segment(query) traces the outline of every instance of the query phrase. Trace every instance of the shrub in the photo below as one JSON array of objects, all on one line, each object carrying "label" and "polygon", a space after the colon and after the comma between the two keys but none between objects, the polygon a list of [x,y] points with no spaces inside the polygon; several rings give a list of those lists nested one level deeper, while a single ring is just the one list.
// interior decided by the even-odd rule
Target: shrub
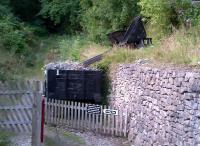
[{"label": "shrub", "polygon": [[58,1],[50,0],[40,0],[41,2],[41,8],[42,6],[40,13],[44,18],[49,18],[53,21],[56,26],[56,24],[60,24],[64,25],[65,32],[75,32],[76,30],[80,30],[80,25],[79,12],[80,14],[79,0],[56,0]]},{"label": "shrub", "polygon": [[102,1],[96,0],[82,0],[81,2],[82,14],[81,18],[82,18],[81,24],[84,29],[88,34],[90,39],[91,39],[97,42],[101,42],[107,39],[107,35],[109,32],[117,30],[129,25],[129,24],[135,16],[139,14],[139,8],[137,4],[138,0],[100,0]]},{"label": "shrub", "polygon": [[[8,10],[6,5],[0,5],[0,12],[4,12],[2,13],[0,13],[0,46],[1,51],[6,51],[13,55],[13,57],[14,57],[18,58],[18,62],[19,60],[23,60],[26,64],[26,61],[30,62],[30,58],[31,52],[32,51],[30,46],[33,44],[35,38],[33,33],[33,29],[16,19],[11,12],[9,8]],[[27,65],[30,65],[30,63],[27,63]],[[32,60],[33,61],[34,57]]]},{"label": "shrub", "polygon": [[14,14],[22,20],[27,21],[31,21],[35,20],[38,16],[37,14],[39,13],[40,8],[40,4],[39,0],[19,0],[21,1],[17,0],[10,0],[9,4],[12,9],[12,12],[14,12]]},{"label": "shrub", "polygon": [[87,43],[87,41],[85,37],[85,36],[68,36],[66,37],[59,42],[59,47],[60,55],[61,59],[65,60],[68,59],[76,61],[80,60],[80,56],[82,51],[84,47]]},{"label": "shrub", "polygon": [[190,11],[192,6],[190,0],[146,0],[140,0],[139,4],[141,8],[141,14],[145,17],[147,22],[155,28],[158,30],[156,32],[159,37],[163,36],[163,34],[166,34],[172,32],[172,28],[176,28],[177,29],[183,24],[186,19],[188,11]]},{"label": "shrub", "polygon": [[200,26],[200,4],[195,4],[197,5],[193,5],[191,9],[190,8],[190,12],[189,10],[187,14],[188,14],[188,18],[187,16],[188,20],[190,19],[191,20],[193,25],[196,26]]}]

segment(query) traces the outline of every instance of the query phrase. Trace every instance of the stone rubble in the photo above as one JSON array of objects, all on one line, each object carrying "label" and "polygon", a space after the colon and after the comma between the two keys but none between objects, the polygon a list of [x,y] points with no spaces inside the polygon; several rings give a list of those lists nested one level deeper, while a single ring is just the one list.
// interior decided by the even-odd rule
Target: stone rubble
[{"label": "stone rubble", "polygon": [[96,71],[97,69],[89,67],[84,67],[83,64],[79,63],[80,62],[75,62],[71,61],[67,60],[69,61],[61,62],[53,62],[46,65],[44,67],[45,70],[49,70],[50,69],[55,70],[59,69],[60,70],[89,70]]},{"label": "stone rubble", "polygon": [[200,71],[198,70],[170,67],[157,67],[146,64],[141,64],[137,62],[136,64],[121,65],[111,74],[114,74],[111,85],[112,90],[109,101],[111,106],[122,108],[128,108],[130,113],[128,127],[128,139],[135,146],[184,146],[200,146]]}]

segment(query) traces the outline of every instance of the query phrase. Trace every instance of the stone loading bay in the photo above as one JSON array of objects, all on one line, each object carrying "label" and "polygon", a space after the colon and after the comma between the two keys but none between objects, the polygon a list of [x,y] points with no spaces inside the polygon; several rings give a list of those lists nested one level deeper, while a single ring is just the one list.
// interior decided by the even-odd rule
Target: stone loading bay
[{"label": "stone loading bay", "polygon": [[128,140],[135,146],[148,146],[152,145],[159,146],[196,146],[200,145],[200,70],[191,68],[167,67],[160,67],[150,64],[134,63],[136,64],[121,65],[111,73],[112,78],[111,89],[112,87],[112,92],[110,96],[110,105],[119,108],[128,108],[130,113],[128,117]]}]

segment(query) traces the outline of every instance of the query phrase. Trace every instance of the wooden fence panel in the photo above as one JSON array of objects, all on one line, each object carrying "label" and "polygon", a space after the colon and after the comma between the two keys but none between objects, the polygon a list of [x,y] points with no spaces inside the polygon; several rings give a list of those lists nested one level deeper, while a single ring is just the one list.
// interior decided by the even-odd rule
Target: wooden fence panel
[{"label": "wooden fence panel", "polygon": [[19,132],[32,134],[32,146],[38,146],[40,145],[40,141],[41,119],[41,113],[40,109],[41,105],[41,101],[40,101],[42,97],[41,92],[41,85],[42,85],[40,81],[10,81],[4,83],[0,82],[0,128],[6,129],[7,130],[11,130],[16,132],[19,133]]},{"label": "wooden fence panel", "polygon": [[[46,120],[47,123],[61,124],[66,125],[72,128],[83,130],[90,130],[95,131],[99,133],[102,133],[114,136],[118,136],[127,137],[127,125],[128,111],[123,109],[119,109],[113,108],[109,106],[104,105],[100,105],[101,109],[101,114],[88,114],[87,112],[87,108],[89,104],[76,102],[68,101],[49,100],[51,99],[47,100],[46,109],[47,109],[46,114],[47,119]],[[108,109],[112,110],[113,109],[118,111],[118,115],[111,114],[107,114],[103,113],[103,109]],[[53,107],[53,113],[52,113],[51,109],[52,111],[51,104]]]}]

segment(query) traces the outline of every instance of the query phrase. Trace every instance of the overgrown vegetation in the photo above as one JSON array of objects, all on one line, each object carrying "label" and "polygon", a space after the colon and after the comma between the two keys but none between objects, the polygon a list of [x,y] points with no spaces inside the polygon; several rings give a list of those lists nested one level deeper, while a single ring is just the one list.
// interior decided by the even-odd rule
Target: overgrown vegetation
[{"label": "overgrown vegetation", "polygon": [[10,143],[10,139],[9,139],[12,134],[9,132],[4,131],[3,129],[0,129],[0,146],[10,146],[11,142]]},{"label": "overgrown vegetation", "polygon": [[101,42],[107,40],[107,34],[112,31],[125,28],[132,21],[135,16],[139,14],[139,7],[136,3],[140,0],[101,0],[102,1],[96,0],[83,0],[81,1],[82,15],[81,14],[82,18],[81,24],[84,29],[88,34],[91,39],[97,42]]},{"label": "overgrown vegetation", "polygon": [[[53,60],[64,60],[69,59],[77,61],[81,61],[98,54],[106,51],[111,50],[109,54],[105,56],[103,61],[97,65],[105,72],[111,63],[118,63],[131,62],[137,59],[146,58],[161,62],[180,64],[196,64],[199,60],[199,43],[200,37],[199,33],[200,21],[200,4],[192,5],[190,0],[109,0],[111,1],[103,0],[102,1],[96,0],[24,0],[20,1],[16,0],[5,0],[0,2],[0,66],[0,80],[6,80],[21,77],[25,74],[35,74],[39,71],[43,64]],[[151,47],[139,50],[133,50],[125,48],[109,47],[107,41],[107,35],[109,32],[126,28],[137,14],[142,16],[150,37],[153,37],[154,47]]]},{"label": "overgrown vegetation", "polygon": [[183,29],[175,32],[171,35],[164,38],[157,44],[154,46],[152,46],[145,48],[137,50],[133,50],[131,49],[114,47],[111,52],[108,53],[104,58],[104,60],[99,63],[102,66],[109,66],[112,62],[112,64],[123,63],[129,63],[139,59],[146,59],[154,61],[160,63],[184,64],[191,65],[197,65],[200,60],[200,48],[199,50],[200,42],[199,44],[200,37],[200,33],[198,28],[190,28],[192,29],[188,30]]}]

